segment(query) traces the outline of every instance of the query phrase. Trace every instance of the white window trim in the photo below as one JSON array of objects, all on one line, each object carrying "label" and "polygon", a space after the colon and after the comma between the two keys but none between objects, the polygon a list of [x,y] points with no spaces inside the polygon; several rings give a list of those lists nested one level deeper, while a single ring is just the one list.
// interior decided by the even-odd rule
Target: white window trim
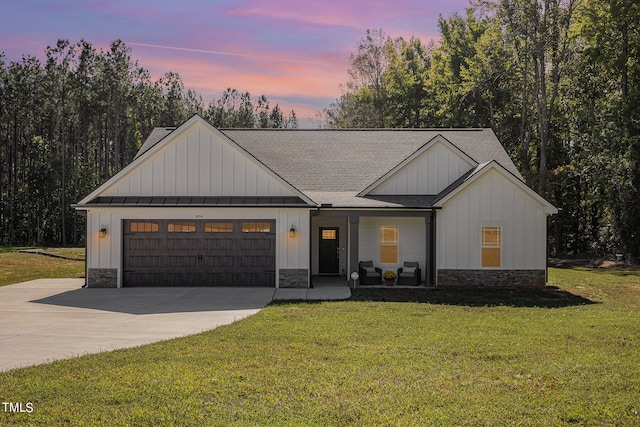
[{"label": "white window trim", "polygon": [[[479,265],[480,269],[485,270],[499,270],[504,269],[504,264],[505,242],[504,235],[505,237],[505,227],[504,222],[497,222],[493,221],[491,222],[481,222],[479,228]],[[484,247],[483,244],[483,227],[500,227],[500,267],[484,267],[482,264],[482,251]]]},{"label": "white window trim", "polygon": [[[401,228],[399,224],[393,224],[379,223],[377,228],[378,238],[378,260],[380,265],[389,266],[396,266],[400,265],[401,253],[401,243],[400,234]],[[383,227],[397,227],[397,244],[395,245],[397,248],[397,262],[393,263],[383,263],[380,257],[380,250],[382,246],[382,242],[380,238],[381,228]],[[390,244],[386,246],[391,246]]]}]

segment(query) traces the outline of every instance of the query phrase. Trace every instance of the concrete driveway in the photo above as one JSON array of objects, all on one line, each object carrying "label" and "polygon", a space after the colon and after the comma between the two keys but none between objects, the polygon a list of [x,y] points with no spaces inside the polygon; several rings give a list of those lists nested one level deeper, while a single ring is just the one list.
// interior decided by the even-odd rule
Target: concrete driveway
[{"label": "concrete driveway", "polygon": [[8,286],[0,287],[0,371],[49,362],[54,360],[142,345],[154,342],[198,333],[231,323],[256,313],[274,298],[274,288],[153,288],[93,289],[81,288],[85,279],[42,279]]}]

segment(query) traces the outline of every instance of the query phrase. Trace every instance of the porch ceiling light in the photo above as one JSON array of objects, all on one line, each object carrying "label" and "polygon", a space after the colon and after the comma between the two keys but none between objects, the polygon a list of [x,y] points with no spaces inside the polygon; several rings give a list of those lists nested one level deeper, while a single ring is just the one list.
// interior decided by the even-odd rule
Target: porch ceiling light
[{"label": "porch ceiling light", "polygon": [[295,238],[296,234],[296,230],[294,225],[292,223],[292,225],[289,231],[289,237],[294,238]]}]

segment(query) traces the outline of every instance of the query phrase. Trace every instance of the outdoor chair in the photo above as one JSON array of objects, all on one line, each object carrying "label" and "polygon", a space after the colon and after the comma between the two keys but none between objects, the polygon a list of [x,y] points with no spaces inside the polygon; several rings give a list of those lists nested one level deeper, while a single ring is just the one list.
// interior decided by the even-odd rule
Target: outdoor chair
[{"label": "outdoor chair", "polygon": [[381,276],[382,272],[381,268],[374,267],[373,261],[359,261],[359,279],[361,285],[380,285],[382,280]]},{"label": "outdoor chair", "polygon": [[397,284],[402,285],[419,286],[421,279],[421,270],[418,262],[404,262],[402,267],[397,270],[398,275]]}]

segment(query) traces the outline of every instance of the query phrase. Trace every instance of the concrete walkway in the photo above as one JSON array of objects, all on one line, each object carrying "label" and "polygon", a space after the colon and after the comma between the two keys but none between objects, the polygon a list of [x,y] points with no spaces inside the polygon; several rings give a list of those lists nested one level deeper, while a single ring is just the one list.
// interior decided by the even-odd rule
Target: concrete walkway
[{"label": "concrete walkway", "polygon": [[294,288],[280,288],[275,290],[274,296],[274,300],[279,300],[302,301],[300,300],[315,301],[342,300],[351,298],[351,290],[346,283],[338,285],[329,283],[325,284],[321,283],[316,283],[313,288],[304,289]]},{"label": "concrete walkway", "polygon": [[312,289],[234,288],[149,288],[89,289],[81,288],[85,279],[41,279],[0,288],[0,371],[38,364],[87,354],[132,347],[183,336],[195,334],[229,324],[256,313],[273,300],[325,300],[350,298],[349,287],[324,287]]}]

